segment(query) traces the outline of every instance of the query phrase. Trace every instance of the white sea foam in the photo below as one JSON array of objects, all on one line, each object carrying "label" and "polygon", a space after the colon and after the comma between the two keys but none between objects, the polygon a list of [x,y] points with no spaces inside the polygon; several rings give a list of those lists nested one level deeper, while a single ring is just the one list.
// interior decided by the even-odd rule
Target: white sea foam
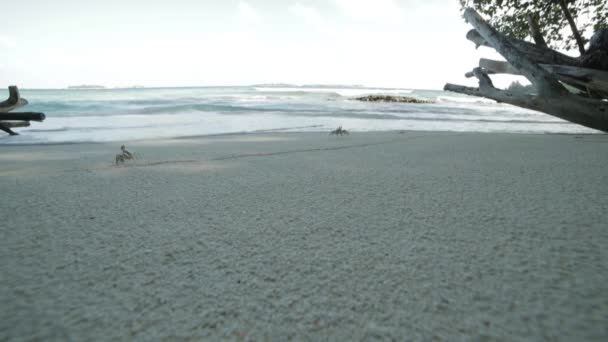
[{"label": "white sea foam", "polygon": [[[44,112],[48,119],[41,123],[35,122],[29,127],[15,129],[22,136],[10,137],[0,131],[0,144],[31,143],[56,143],[90,141],[113,141],[259,131],[326,131],[341,125],[352,132],[363,131],[415,130],[506,132],[590,133],[594,131],[547,115],[475,97],[455,96],[441,91],[358,88],[298,88],[292,87],[226,88],[192,88],[85,91],[57,90],[22,90],[22,95],[30,101],[27,110]],[[436,104],[371,103],[349,100],[355,96],[381,92],[393,94],[406,94],[427,99],[436,99]]]},{"label": "white sea foam", "polygon": [[437,102],[458,103],[475,103],[482,104],[487,103],[492,104],[496,104],[496,101],[489,99],[482,98],[478,97],[466,96],[438,96],[436,99]]},{"label": "white sea foam", "polygon": [[347,97],[353,97],[374,94],[390,94],[395,95],[410,94],[414,90],[404,89],[392,89],[370,88],[315,88],[293,87],[280,88],[270,87],[256,87],[255,90],[262,92],[275,92],[279,93],[284,92],[320,93],[332,93]]}]

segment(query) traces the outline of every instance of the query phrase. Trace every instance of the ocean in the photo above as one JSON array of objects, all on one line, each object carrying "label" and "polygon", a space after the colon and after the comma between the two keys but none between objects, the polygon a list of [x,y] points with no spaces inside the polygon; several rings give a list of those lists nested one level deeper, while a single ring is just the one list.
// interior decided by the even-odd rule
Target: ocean
[{"label": "ocean", "polygon": [[[435,90],[397,89],[381,89],[353,87],[248,86],[238,87],[151,88],[115,89],[82,89],[36,90],[21,89],[21,95],[31,103],[19,110],[44,112],[47,116],[44,122],[32,122],[31,127],[14,129],[21,135],[12,137],[0,132],[0,144],[33,144],[126,141],[131,140],[239,133],[270,132],[328,132],[340,126],[352,132],[377,131],[401,131],[509,132],[516,133],[592,133],[596,131],[543,114],[488,100]],[[408,96],[435,101],[431,104],[375,103],[355,101],[355,97],[369,94],[383,94]]]}]

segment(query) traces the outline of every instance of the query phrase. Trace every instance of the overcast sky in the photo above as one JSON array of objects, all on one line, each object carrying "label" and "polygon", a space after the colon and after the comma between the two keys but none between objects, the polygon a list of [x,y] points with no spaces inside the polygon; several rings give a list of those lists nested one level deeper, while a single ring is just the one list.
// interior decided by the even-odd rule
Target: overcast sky
[{"label": "overcast sky", "polygon": [[332,84],[361,84],[370,86],[439,89],[447,82],[473,84],[462,76],[474,67],[481,56],[497,56],[486,49],[477,50],[464,37],[470,27],[464,23],[456,0],[156,0],[3,0],[3,22],[0,28],[0,88],[14,83],[24,88],[63,88],[69,85],[86,84],[101,84],[109,87],[138,85],[155,86],[240,85],[259,83]]}]

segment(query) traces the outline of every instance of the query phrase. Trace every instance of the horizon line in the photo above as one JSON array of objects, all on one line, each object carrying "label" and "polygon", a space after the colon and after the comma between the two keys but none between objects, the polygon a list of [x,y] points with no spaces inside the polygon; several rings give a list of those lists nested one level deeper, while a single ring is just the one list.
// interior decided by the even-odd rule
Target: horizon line
[{"label": "horizon line", "polygon": [[[254,83],[256,84],[234,85],[203,85],[181,86],[146,86],[142,85],[126,86],[115,86],[111,87],[100,85],[70,85],[63,87],[20,87],[16,83],[20,90],[78,90],[82,91],[116,90],[158,89],[181,89],[204,88],[241,88],[254,87],[285,88],[289,87],[298,88],[321,88],[368,89],[391,90],[424,90],[441,91],[442,89],[406,87],[394,87],[372,86],[357,84],[318,84],[314,83],[308,84],[276,83]],[[7,86],[13,86],[13,84]]]}]

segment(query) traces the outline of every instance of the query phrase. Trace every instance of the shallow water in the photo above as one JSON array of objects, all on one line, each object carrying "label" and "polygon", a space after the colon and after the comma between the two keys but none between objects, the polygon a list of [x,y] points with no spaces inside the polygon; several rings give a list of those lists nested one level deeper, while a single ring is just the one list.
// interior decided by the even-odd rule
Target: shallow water
[{"label": "shallow water", "polygon": [[[388,131],[392,130],[437,131],[569,133],[589,133],[594,131],[547,115],[483,99],[440,91],[399,89],[250,86],[246,87],[156,88],[104,89],[21,90],[22,96],[30,101],[25,110],[45,112],[47,119],[42,123],[35,122],[29,127],[16,130],[22,135],[15,137],[0,134],[0,144],[30,144],[115,141],[245,132],[276,131],[327,131],[340,125],[351,131]],[[436,102],[432,104],[371,103],[355,101],[353,97],[369,94],[385,94],[411,96]]]}]

